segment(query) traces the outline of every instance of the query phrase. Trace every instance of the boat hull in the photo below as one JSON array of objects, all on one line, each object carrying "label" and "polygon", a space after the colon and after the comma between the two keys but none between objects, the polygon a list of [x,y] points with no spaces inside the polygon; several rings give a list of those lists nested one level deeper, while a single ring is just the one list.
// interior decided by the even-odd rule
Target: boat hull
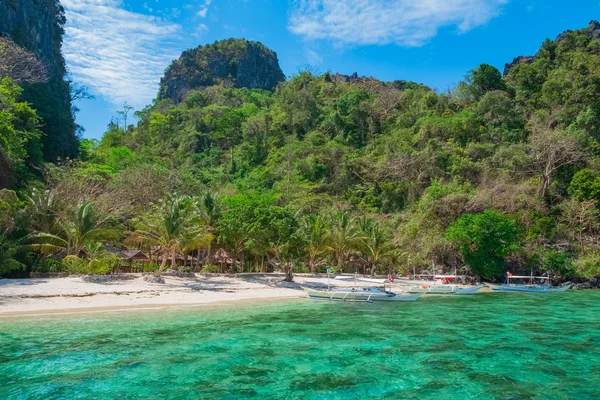
[{"label": "boat hull", "polygon": [[305,288],[305,289],[310,299],[316,299],[336,301],[359,302],[407,302],[416,301],[422,294],[403,294],[388,292],[363,290],[329,290],[315,290]]},{"label": "boat hull", "polygon": [[498,287],[493,288],[492,290],[497,291],[513,292],[530,293],[558,293],[567,291],[571,286],[556,287],[534,286],[529,286],[525,285],[521,286],[509,286],[503,285]]},{"label": "boat hull", "polygon": [[448,295],[471,295],[477,293],[484,285],[480,285],[467,288],[461,288],[454,286],[422,285],[424,286],[413,286],[408,289],[408,292],[416,294],[418,293],[423,294]]}]

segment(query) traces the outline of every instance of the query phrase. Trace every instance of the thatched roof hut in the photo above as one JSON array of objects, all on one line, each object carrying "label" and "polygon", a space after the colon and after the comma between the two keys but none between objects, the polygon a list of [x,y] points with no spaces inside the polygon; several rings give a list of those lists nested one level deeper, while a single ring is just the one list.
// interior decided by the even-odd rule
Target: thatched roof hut
[{"label": "thatched roof hut", "polygon": [[141,262],[145,261],[149,261],[149,257],[144,254],[141,250],[124,250],[120,252],[122,254],[121,258],[130,262],[135,261]]},{"label": "thatched roof hut", "polygon": [[221,248],[211,254],[210,258],[210,262],[214,264],[233,264],[234,262],[235,257],[223,249]]}]

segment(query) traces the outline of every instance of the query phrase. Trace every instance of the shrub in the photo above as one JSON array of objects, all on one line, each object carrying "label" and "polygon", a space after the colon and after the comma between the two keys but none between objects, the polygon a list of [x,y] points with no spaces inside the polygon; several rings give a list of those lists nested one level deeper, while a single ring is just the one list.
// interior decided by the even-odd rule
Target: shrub
[{"label": "shrub", "polygon": [[219,273],[220,271],[220,266],[216,265],[205,265],[201,270],[202,273]]}]

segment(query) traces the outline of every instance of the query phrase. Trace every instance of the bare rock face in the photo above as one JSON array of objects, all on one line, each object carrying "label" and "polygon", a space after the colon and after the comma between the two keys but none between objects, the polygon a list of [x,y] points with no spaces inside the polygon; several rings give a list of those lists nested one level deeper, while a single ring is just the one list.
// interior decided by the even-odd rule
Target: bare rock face
[{"label": "bare rock face", "polygon": [[54,161],[58,157],[72,157],[77,155],[79,144],[75,133],[76,127],[71,109],[70,85],[64,81],[66,70],[65,62],[61,50],[64,31],[64,25],[66,21],[64,10],[58,0],[0,0],[0,35],[10,40],[20,47],[32,53],[43,65],[47,73],[47,82],[32,84],[22,84],[24,91],[24,100],[28,101],[43,119],[42,130],[45,134],[42,138],[45,158],[49,161]]},{"label": "bare rock face", "polygon": [[279,82],[285,81],[285,77],[279,65],[276,53],[259,43],[242,39],[227,39],[229,40],[218,41],[183,52],[180,58],[172,63],[161,80],[159,98],[164,99],[170,99],[175,103],[181,102],[190,91],[222,83],[226,85],[241,88],[273,90]]},{"label": "bare rock face", "polygon": [[529,64],[534,62],[535,60],[535,56],[519,56],[515,58],[514,58],[512,62],[510,63],[505,64],[503,75],[506,76],[512,68],[519,64]]},{"label": "bare rock face", "polygon": [[64,60],[61,53],[61,47],[64,21],[65,23],[64,11],[57,0],[0,0],[0,33],[4,36],[11,38],[16,44],[32,52],[45,63],[51,75],[63,77],[64,73]]}]

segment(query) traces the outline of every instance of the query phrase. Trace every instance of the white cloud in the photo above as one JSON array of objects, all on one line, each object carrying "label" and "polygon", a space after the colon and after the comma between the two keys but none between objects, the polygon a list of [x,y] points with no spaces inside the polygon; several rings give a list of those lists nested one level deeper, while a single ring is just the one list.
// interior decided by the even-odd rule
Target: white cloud
[{"label": "white cloud", "polygon": [[196,15],[202,18],[204,18],[206,17],[208,12],[208,8],[210,5],[212,1],[213,0],[205,0],[204,4],[199,11],[198,11]]},{"label": "white cloud", "polygon": [[122,8],[119,0],[61,0],[67,15],[66,33],[63,47],[67,63],[75,80],[80,83],[89,86],[92,92],[101,95],[110,102],[118,105],[126,101],[138,108],[147,104],[157,95],[160,78],[171,60],[179,56],[178,43],[181,26],[152,16],[131,12]]},{"label": "white cloud", "polygon": [[322,64],[323,61],[321,56],[315,51],[309,48],[306,52],[306,58],[309,64],[310,64],[314,66]]},{"label": "white cloud", "polygon": [[392,43],[410,47],[423,45],[437,34],[439,28],[447,26],[456,26],[461,33],[486,23],[499,14],[501,5],[506,3],[510,0],[296,0],[293,4],[288,27],[291,32],[309,39],[320,39],[332,41],[335,45],[380,45]]},{"label": "white cloud", "polygon": [[205,18],[207,16],[208,8],[204,6],[197,12],[197,16],[202,17],[200,18]]}]

